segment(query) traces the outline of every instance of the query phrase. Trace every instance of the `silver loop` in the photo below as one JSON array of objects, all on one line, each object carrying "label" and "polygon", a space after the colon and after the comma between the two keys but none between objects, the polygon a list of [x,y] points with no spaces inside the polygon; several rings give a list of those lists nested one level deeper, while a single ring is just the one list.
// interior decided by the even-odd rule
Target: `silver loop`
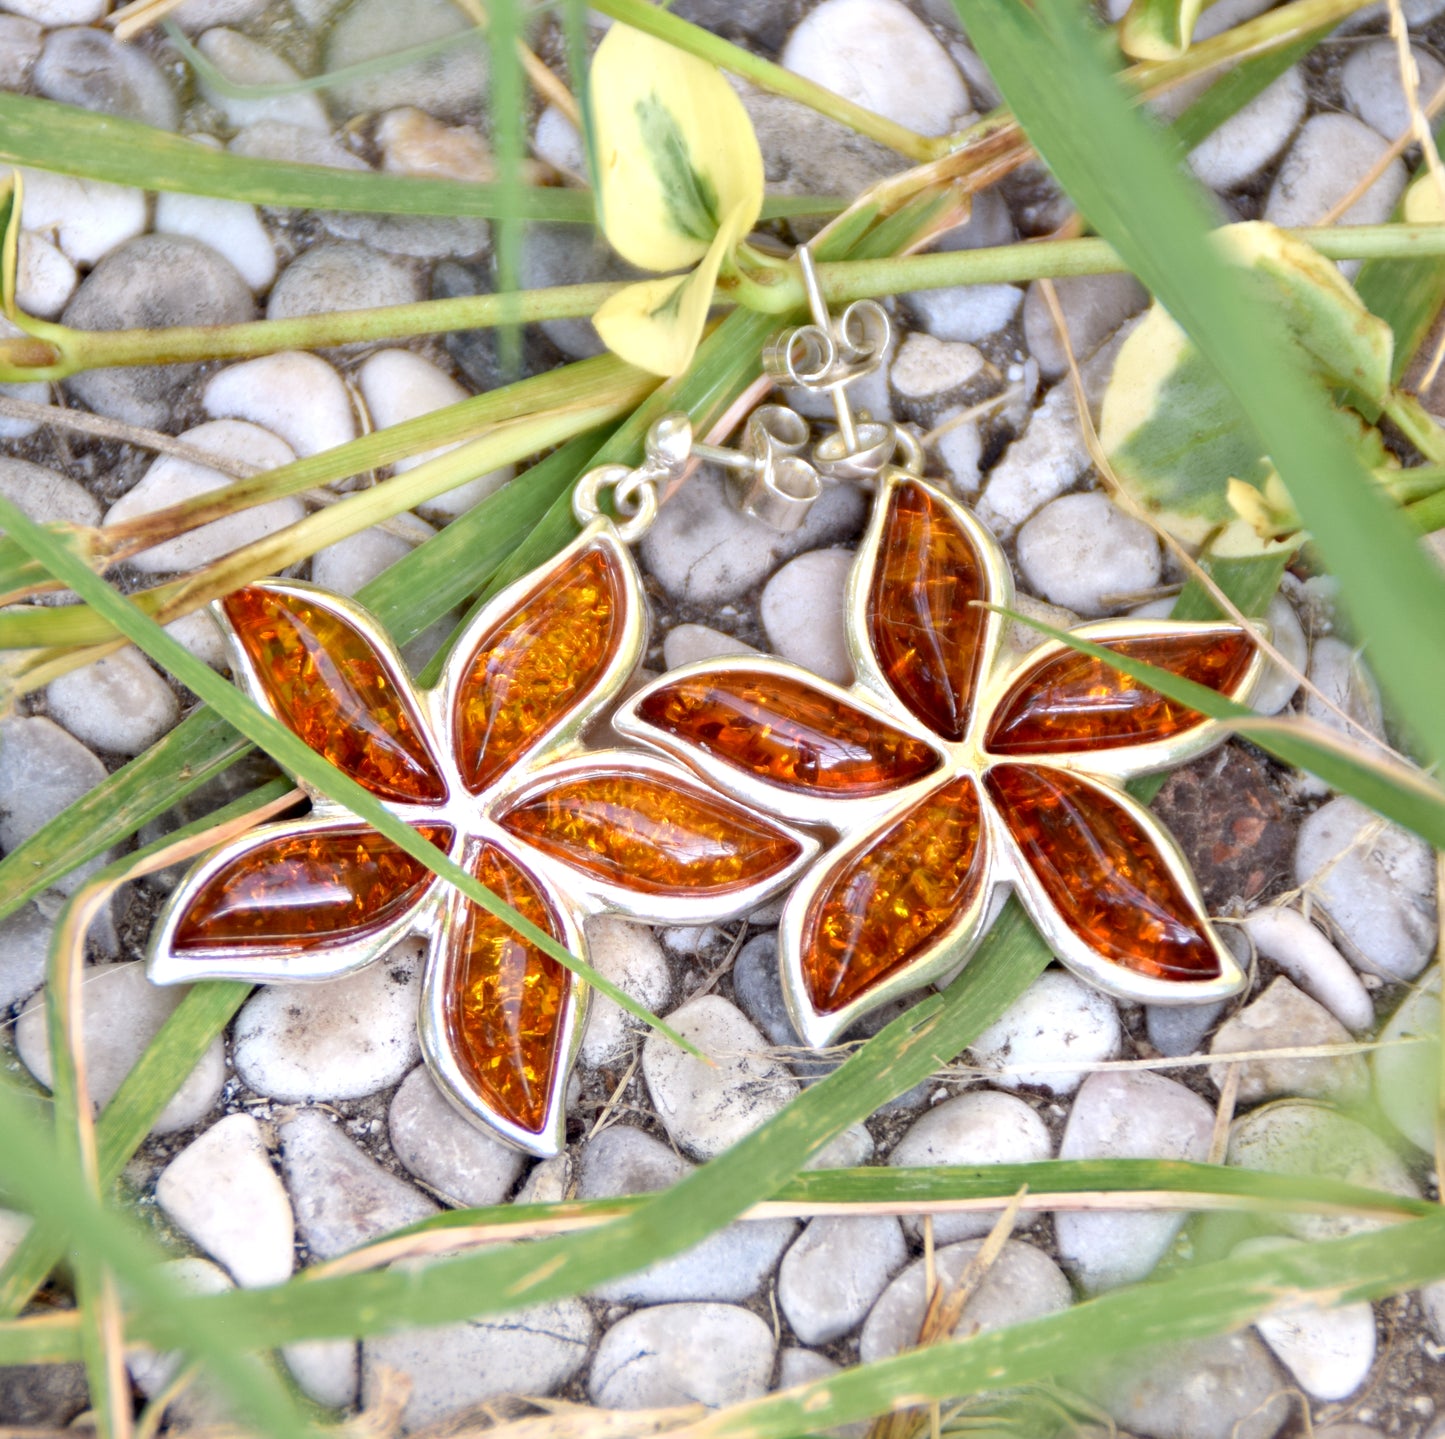
[{"label": "silver loop", "polygon": [[919,437],[911,428],[896,424],[892,426],[900,453],[896,462],[901,468],[915,475],[923,475],[925,459],[923,447]]},{"label": "silver loop", "polygon": [[897,426],[864,420],[856,424],[852,445],[841,430],[827,436],[816,444],[813,451],[813,460],[820,473],[831,480],[864,483],[871,482],[890,461],[898,444],[899,432]]},{"label": "silver loop", "polygon": [[615,526],[620,540],[629,544],[647,531],[659,510],[658,486],[679,476],[691,457],[692,431],[689,416],[678,411],[661,416],[649,429],[645,443],[645,460],[635,470],[619,463],[603,465],[583,475],[574,488],[572,504],[574,515],[584,527],[605,513],[600,501],[604,489],[611,489]]}]

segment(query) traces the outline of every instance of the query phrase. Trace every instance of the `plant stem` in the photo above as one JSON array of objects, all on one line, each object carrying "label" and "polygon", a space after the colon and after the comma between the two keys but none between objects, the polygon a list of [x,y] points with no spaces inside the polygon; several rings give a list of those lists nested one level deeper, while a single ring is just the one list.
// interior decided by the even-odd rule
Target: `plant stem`
[{"label": "plant stem", "polygon": [[1383,411],[1417,450],[1434,464],[1445,464],[1445,431],[1414,395],[1404,391],[1396,390],[1391,392],[1383,407]]}]

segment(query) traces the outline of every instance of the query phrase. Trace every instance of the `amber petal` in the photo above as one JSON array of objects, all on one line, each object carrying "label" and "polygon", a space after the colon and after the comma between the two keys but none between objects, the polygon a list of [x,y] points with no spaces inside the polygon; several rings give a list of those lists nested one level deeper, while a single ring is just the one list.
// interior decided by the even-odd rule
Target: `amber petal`
[{"label": "amber petal", "polygon": [[939,734],[954,742],[963,738],[983,662],[989,613],[974,602],[991,600],[986,567],[972,539],[940,498],[919,483],[902,483],[892,492],[878,544],[878,557],[867,600],[868,635],[883,676],[910,710]]},{"label": "amber petal", "polygon": [[597,689],[620,642],[624,626],[625,587],[617,558],[607,546],[595,545],[572,555],[560,568],[548,571],[522,604],[493,625],[476,644],[466,664],[454,703],[459,765],[467,787],[475,794],[491,785],[522,751],[551,730]]},{"label": "amber petal", "polygon": [[274,713],[313,749],[378,796],[398,801],[439,802],[447,790],[426,742],[424,726],[399,688],[391,662],[328,596],[298,594],[254,585],[231,594],[223,603],[224,612],[253,668],[254,677]]},{"label": "amber petal", "polygon": [[[447,960],[443,1021],[451,1056],[487,1108],[520,1128],[537,1134],[543,1130],[558,1063],[558,1046],[571,979],[565,968],[498,918],[469,903],[463,906],[454,949]],[[484,846],[473,869],[482,884],[553,938],[561,938],[561,927],[538,882],[496,847]]]},{"label": "amber petal", "polygon": [[812,1008],[819,1014],[835,1014],[950,937],[964,912],[978,899],[986,870],[985,845],[977,785],[965,774],[934,790],[862,846],[847,851],[817,889],[802,924],[800,951],[802,976]]},{"label": "amber petal", "polygon": [[1067,772],[1050,768],[999,764],[987,775],[988,790],[1021,854],[1062,924],[1098,956],[1133,973],[1156,979],[1185,982],[1207,981],[1221,975],[1220,960],[1207,936],[1207,920],[1165,862],[1153,836],[1117,799],[1100,787]]},{"label": "amber petal", "polygon": [[633,894],[679,896],[705,899],[748,889],[781,874],[801,856],[800,844],[768,821],[715,794],[670,777],[617,767],[583,775],[568,775],[526,797],[498,817],[503,829],[590,877]]},{"label": "amber petal", "polygon": [[[1050,753],[1080,753],[1166,741],[1204,724],[1206,716],[1159,694],[1094,656],[1070,650],[1049,655],[1027,667],[1009,688],[989,724],[984,746],[994,754],[1019,757]],[[1148,663],[1230,696],[1239,689],[1250,670],[1257,646],[1243,629],[1229,628],[1096,640],[1105,648],[1127,659]]]},{"label": "amber petal", "polygon": [[940,761],[930,746],[799,678],[769,671],[721,670],[684,677],[651,690],[636,706],[639,718],[663,732],[683,740],[745,772],[787,789],[850,796],[877,795],[907,784],[936,770]]},{"label": "amber petal", "polygon": [[[197,955],[220,949],[251,949],[273,953],[308,950],[364,938],[399,918],[420,899],[433,877],[427,867],[373,830],[352,826],[322,829],[295,829],[245,845],[206,879],[188,901],[182,898],[183,911],[170,941],[176,953]],[[452,833],[448,826],[419,826],[424,837],[441,848],[449,844]]]}]

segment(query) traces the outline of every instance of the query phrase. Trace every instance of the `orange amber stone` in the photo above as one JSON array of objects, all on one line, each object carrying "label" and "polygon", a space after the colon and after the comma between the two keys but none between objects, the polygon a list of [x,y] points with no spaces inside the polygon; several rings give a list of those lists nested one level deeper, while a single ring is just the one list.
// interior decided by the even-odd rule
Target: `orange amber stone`
[{"label": "orange amber stone", "polygon": [[1052,768],[998,765],[987,773],[988,788],[1023,856],[1067,926],[1101,956],[1136,973],[1165,980],[1196,981],[1218,977],[1220,963],[1204,932],[1204,922],[1161,858],[1151,837],[1116,800],[1081,778]]},{"label": "orange amber stone", "polygon": [[462,776],[471,793],[479,793],[495,781],[514,759],[586,697],[599,681],[620,639],[624,589],[609,552],[595,547],[572,557],[561,569],[548,574],[541,585],[482,639],[469,663],[455,702],[455,723]]},{"label": "orange amber stone", "polygon": [[[556,1064],[562,1010],[571,980],[563,966],[488,912],[468,903],[461,918],[461,931],[445,982],[444,1020],[453,1055],[490,1108],[531,1133],[542,1130]],[[553,938],[560,938],[561,929],[537,882],[500,850],[485,845],[473,871],[482,884]]]},{"label": "orange amber stone", "polygon": [[799,856],[799,844],[760,818],[712,793],[635,772],[618,771],[567,778],[498,816],[506,831],[593,877],[640,894],[719,895],[739,890],[777,875]]},{"label": "orange amber stone", "polygon": [[446,797],[445,785],[424,738],[424,728],[398,691],[390,673],[370,641],[351,624],[316,602],[256,585],[235,592],[224,601],[224,610],[277,716],[312,748],[377,796],[398,801],[439,802]]},{"label": "orange amber stone", "polygon": [[920,950],[937,942],[977,894],[983,880],[985,851],[976,781],[965,774],[931,792],[860,851],[848,852],[818,890],[804,920],[801,947],[803,978],[815,1011],[826,1014],[839,1011],[909,962]]},{"label": "orange amber stone", "polygon": [[767,673],[725,672],[685,678],[653,691],[637,709],[640,717],[657,728],[684,739],[752,775],[790,789],[850,795],[876,795],[915,781],[936,769],[941,761],[928,745],[796,679]]},{"label": "orange amber stone", "polygon": [[[1168,699],[1097,658],[1074,650],[1048,658],[1025,672],[1009,689],[990,722],[984,746],[993,753],[1014,756],[1067,752],[1078,753],[1166,740],[1197,726],[1206,719],[1201,713]],[[1243,630],[1222,632],[1164,635],[1104,641],[1102,646],[1128,659],[1148,663],[1230,696],[1244,680],[1254,653],[1255,643]]]},{"label": "orange amber stone", "polygon": [[877,564],[868,599],[868,626],[874,650],[885,677],[910,710],[939,734],[955,742],[964,736],[982,657],[982,637],[989,613],[970,602],[988,599],[984,566],[969,536],[923,486],[905,482],[894,491],[880,536]]},{"label": "orange amber stone", "polygon": [[[361,826],[294,833],[273,839],[241,853],[212,876],[196,894],[176,929],[172,947],[179,952],[238,947],[277,950],[309,948],[361,938],[393,921],[419,900],[433,877],[428,868],[376,832]],[[446,825],[418,826],[424,838],[445,849],[453,834]]]}]

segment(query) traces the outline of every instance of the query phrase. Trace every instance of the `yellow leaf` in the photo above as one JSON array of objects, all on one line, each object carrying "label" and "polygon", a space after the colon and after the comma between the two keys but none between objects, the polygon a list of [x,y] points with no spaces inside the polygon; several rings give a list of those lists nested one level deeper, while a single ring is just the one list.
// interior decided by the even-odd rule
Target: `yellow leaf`
[{"label": "yellow leaf", "polygon": [[611,246],[627,260],[644,269],[666,271],[694,264],[708,253],[727,218],[742,216],[733,237],[746,236],[761,210],[764,187],[763,162],[750,120],[737,94],[714,66],[629,27],[615,23],[599,45],[591,69],[590,90],[597,150],[600,224]]},{"label": "yellow leaf", "polygon": [[739,208],[726,220],[697,267],[685,275],[637,283],[609,298],[594,315],[594,324],[606,347],[625,361],[655,374],[672,377],[686,369],[701,338],[719,268],[728,249],[751,227],[752,220]]}]

